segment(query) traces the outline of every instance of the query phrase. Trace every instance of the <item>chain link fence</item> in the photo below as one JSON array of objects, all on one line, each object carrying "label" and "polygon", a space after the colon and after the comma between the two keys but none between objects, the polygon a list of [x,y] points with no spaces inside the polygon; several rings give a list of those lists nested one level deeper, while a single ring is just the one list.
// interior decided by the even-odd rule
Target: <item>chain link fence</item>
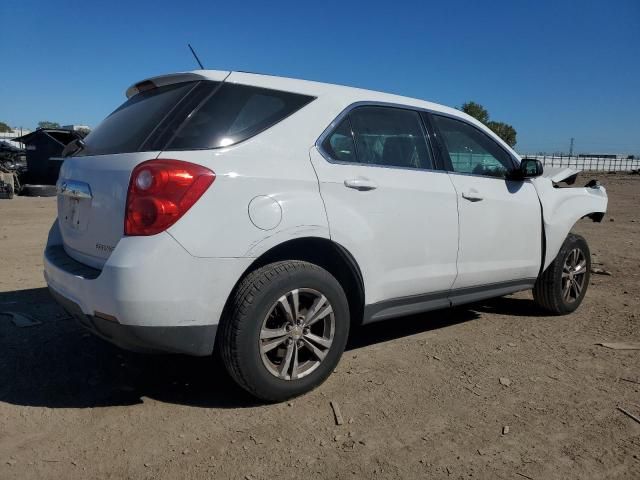
[{"label": "chain link fence", "polygon": [[522,155],[522,158],[536,159],[541,161],[545,167],[566,167],[582,171],[603,171],[607,172],[628,171],[636,171],[640,170],[640,158],[619,158],[597,157],[567,156],[526,155]]}]

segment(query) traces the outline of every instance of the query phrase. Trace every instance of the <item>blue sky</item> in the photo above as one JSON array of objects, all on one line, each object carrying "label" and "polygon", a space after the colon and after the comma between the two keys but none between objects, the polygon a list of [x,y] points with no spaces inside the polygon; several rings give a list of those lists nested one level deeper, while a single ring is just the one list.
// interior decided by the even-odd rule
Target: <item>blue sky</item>
[{"label": "blue sky", "polygon": [[1,0],[0,5],[0,51],[3,62],[0,77],[0,121],[33,129],[39,120],[95,125],[124,99],[124,90],[131,84],[148,76],[196,68],[186,44],[192,42],[206,68],[244,70],[357,86],[421,98],[456,107],[470,99],[485,105],[494,120],[509,122],[518,130],[518,152],[567,151],[570,137],[575,137],[576,152],[640,152],[640,1],[585,1],[394,1],[248,2],[132,1],[126,2]]}]

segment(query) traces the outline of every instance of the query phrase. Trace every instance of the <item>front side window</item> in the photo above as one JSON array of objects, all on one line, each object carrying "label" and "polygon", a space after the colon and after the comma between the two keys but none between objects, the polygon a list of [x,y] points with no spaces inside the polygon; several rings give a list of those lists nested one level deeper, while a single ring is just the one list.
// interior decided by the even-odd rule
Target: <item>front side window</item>
[{"label": "front side window", "polygon": [[488,136],[476,128],[462,121],[439,115],[433,115],[432,117],[442,137],[445,148],[450,158],[452,170],[456,172],[501,178],[505,178],[506,174],[514,168],[510,155]]}]

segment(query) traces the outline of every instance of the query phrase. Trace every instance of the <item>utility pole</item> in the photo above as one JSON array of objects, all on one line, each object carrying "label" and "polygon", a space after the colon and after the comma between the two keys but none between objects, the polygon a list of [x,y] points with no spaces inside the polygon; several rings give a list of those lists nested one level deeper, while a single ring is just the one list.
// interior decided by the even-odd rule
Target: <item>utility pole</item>
[{"label": "utility pole", "polygon": [[574,143],[574,139],[573,136],[570,140],[570,145],[569,156],[573,156]]}]

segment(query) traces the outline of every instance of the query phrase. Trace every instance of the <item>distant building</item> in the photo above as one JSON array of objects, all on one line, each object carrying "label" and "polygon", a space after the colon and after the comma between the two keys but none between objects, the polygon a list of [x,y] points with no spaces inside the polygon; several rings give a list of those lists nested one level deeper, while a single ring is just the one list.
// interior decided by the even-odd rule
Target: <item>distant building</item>
[{"label": "distant building", "polygon": [[32,131],[28,129],[24,129],[20,127],[12,127],[14,131],[10,132],[0,132],[0,141],[3,141],[16,148],[20,149],[24,149],[24,145],[14,139],[21,137],[28,134],[32,132]]},{"label": "distant building", "polygon": [[626,158],[626,156],[619,155],[617,154],[595,153],[584,153],[582,154],[578,154],[579,159],[580,158],[590,158],[588,157],[597,158],[604,158],[611,159],[622,158]]},{"label": "distant building", "polygon": [[74,125],[65,125],[61,127],[63,129],[75,131],[88,132],[92,131],[90,127],[86,125],[78,125],[72,124]]}]

